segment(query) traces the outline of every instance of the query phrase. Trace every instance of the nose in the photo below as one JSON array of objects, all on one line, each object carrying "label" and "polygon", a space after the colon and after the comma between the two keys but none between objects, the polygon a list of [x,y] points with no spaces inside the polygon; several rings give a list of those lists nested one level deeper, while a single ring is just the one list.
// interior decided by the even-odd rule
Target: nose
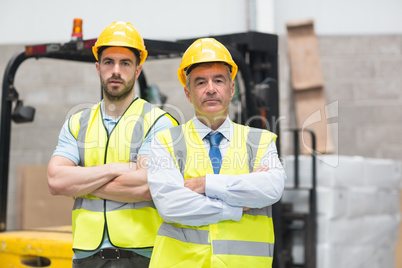
[{"label": "nose", "polygon": [[211,94],[215,93],[216,89],[212,80],[213,79],[209,80],[208,79],[207,87],[206,92],[207,90],[207,93]]},{"label": "nose", "polygon": [[114,64],[113,69],[113,74],[119,74],[120,72],[120,65],[118,64]]}]

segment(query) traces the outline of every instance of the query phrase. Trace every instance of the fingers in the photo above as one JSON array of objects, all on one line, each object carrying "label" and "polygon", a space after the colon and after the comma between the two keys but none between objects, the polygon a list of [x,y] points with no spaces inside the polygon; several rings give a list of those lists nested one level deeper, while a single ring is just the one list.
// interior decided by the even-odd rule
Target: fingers
[{"label": "fingers", "polygon": [[259,166],[252,171],[254,172],[265,172],[269,170],[269,167],[266,165],[262,165],[264,166]]},{"label": "fingers", "polygon": [[204,194],[205,192],[205,177],[199,177],[195,178],[190,178],[185,180],[184,183],[184,187],[186,187],[193,191],[198,193],[200,194]]}]

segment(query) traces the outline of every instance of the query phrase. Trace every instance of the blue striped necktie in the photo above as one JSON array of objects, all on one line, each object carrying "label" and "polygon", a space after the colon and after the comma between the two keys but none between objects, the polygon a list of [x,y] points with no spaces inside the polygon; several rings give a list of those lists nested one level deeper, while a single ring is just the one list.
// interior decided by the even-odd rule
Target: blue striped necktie
[{"label": "blue striped necktie", "polygon": [[219,143],[220,143],[223,137],[222,133],[218,132],[214,135],[209,135],[211,134],[206,135],[206,138],[209,140],[210,144],[209,156],[213,167],[214,173],[215,174],[219,174],[220,168],[221,168],[222,158],[219,147]]}]

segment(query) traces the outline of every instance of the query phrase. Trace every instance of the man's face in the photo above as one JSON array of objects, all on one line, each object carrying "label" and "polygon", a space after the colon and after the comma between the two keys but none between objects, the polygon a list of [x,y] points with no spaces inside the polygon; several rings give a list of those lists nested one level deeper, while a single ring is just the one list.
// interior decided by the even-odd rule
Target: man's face
[{"label": "man's face", "polygon": [[118,101],[124,99],[129,96],[134,95],[134,87],[135,81],[141,73],[142,66],[137,66],[136,58],[133,52],[127,48],[121,47],[112,47],[104,49],[98,62],[95,64],[100,78],[105,99],[106,98],[113,101]]},{"label": "man's face", "polygon": [[218,119],[219,117],[226,118],[228,112],[228,108],[235,91],[235,83],[231,81],[230,75],[228,71],[228,67],[223,64],[215,63],[209,64],[202,64],[194,68],[189,75],[190,82],[189,83],[189,87],[185,87],[185,93],[188,100],[193,104],[196,115],[199,119]]}]

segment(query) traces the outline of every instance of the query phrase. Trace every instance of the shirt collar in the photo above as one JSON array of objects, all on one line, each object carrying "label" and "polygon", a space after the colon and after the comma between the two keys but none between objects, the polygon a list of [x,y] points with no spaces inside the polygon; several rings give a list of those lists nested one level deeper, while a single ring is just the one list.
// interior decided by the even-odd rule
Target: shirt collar
[{"label": "shirt collar", "polygon": [[[103,120],[108,121],[117,121],[121,118],[120,117],[115,119],[115,118],[112,117],[107,115],[106,114],[104,111],[104,101],[102,98],[100,106],[101,113]],[[135,94],[134,100],[138,98],[137,94],[136,96]]]},{"label": "shirt collar", "polygon": [[230,141],[232,136],[233,130],[233,124],[229,118],[228,115],[227,117],[223,123],[217,130],[213,130],[209,128],[209,127],[205,125],[196,117],[193,118],[193,124],[194,126],[197,130],[202,139],[204,139],[206,135],[210,134],[208,133],[215,134],[213,133],[218,132],[222,133],[225,138]]}]

